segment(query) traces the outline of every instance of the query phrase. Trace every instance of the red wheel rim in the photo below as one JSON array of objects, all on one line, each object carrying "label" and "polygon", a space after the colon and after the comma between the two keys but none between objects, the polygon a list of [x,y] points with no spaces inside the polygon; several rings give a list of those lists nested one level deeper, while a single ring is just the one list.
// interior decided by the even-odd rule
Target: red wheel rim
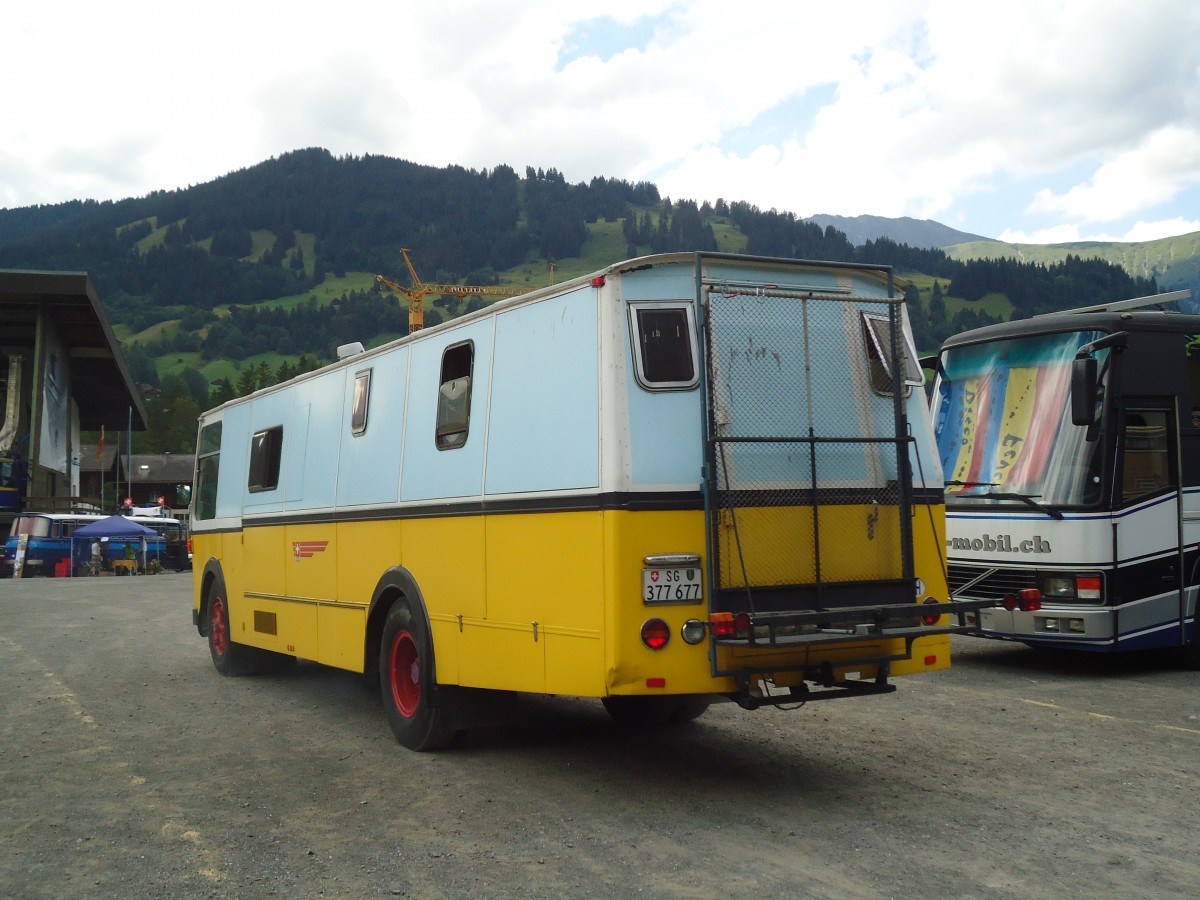
[{"label": "red wheel rim", "polygon": [[210,638],[213,651],[218,656],[223,656],[227,649],[228,634],[226,614],[223,599],[215,596],[210,602]]},{"label": "red wheel rim", "polygon": [[420,659],[416,643],[410,632],[402,630],[393,640],[390,655],[389,675],[393,700],[396,707],[402,715],[408,718],[416,713],[421,696],[420,677]]}]

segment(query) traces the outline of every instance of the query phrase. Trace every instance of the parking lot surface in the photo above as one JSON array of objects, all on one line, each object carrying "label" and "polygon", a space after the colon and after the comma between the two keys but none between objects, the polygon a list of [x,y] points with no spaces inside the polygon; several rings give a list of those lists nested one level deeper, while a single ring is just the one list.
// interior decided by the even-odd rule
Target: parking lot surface
[{"label": "parking lot surface", "polygon": [[1200,675],[1164,658],[1047,657],[1015,645],[955,637],[952,670],[896,680],[897,694],[751,712],[721,703],[691,726],[633,732],[616,727],[594,699],[522,698],[511,722],[470,733],[455,750],[415,754],[394,743],[376,693],[366,690],[360,676],[303,662],[290,672],[244,679],[220,678],[191,622],[191,575],[175,574],[131,579],[27,579],[0,583],[0,896],[9,897],[826,897],[1151,897],[1194,895],[1200,882]]}]

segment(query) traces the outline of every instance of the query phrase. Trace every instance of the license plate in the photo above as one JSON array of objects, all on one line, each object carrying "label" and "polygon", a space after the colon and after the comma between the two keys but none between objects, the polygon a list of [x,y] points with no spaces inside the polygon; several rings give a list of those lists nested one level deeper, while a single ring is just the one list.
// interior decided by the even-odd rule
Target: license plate
[{"label": "license plate", "polygon": [[703,601],[703,581],[702,570],[698,567],[660,567],[643,569],[643,601],[647,604],[676,604],[699,603]]}]

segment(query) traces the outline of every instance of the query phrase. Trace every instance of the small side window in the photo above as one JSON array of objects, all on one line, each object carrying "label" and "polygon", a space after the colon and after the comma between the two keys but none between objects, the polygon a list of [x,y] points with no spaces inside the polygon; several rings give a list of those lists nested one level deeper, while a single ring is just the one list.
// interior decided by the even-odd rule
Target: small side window
[{"label": "small side window", "polygon": [[[872,389],[877,393],[889,396],[892,392],[893,379],[891,354],[892,338],[889,317],[879,315],[863,314],[863,329]],[[924,385],[924,375],[915,351],[906,335],[902,334],[900,340],[900,348],[904,396],[908,396],[912,386]]]},{"label": "small side window", "polygon": [[468,342],[447,348],[442,359],[436,422],[436,445],[439,450],[454,449],[466,444],[470,420],[472,374],[473,370],[473,344]]},{"label": "small side window", "polygon": [[356,373],[351,424],[352,434],[357,436],[365,433],[367,426],[372,369],[367,369]]},{"label": "small side window", "polygon": [[1128,410],[1123,419],[1123,445],[1122,502],[1129,502],[1144,495],[1158,491],[1175,484],[1174,472],[1170,462],[1168,435],[1170,431],[1167,412],[1160,410]]},{"label": "small side window", "polygon": [[278,487],[280,468],[283,430],[281,425],[255,432],[252,438],[248,485],[250,493],[274,490]]},{"label": "small side window", "polygon": [[691,304],[678,301],[661,303],[631,303],[631,328],[634,350],[635,371],[638,382],[647,390],[685,390],[695,387],[699,382],[696,364],[695,330]]}]

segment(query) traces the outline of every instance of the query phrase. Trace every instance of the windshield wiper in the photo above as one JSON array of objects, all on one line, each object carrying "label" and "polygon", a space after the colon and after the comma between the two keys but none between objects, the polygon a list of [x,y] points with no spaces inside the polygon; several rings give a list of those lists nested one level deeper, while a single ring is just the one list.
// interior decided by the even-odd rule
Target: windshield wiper
[{"label": "windshield wiper", "polygon": [[1047,507],[1036,500],[1034,495],[1027,495],[1010,492],[989,492],[972,496],[987,499],[1002,499],[1017,500],[1038,511],[1056,520],[1061,520],[1065,517],[1061,511]]},{"label": "windshield wiper", "polygon": [[[966,495],[959,495],[965,499],[977,498],[988,499],[1004,499],[1017,500],[1046,515],[1057,520],[1061,520],[1065,517],[1060,511],[1052,509],[1038,502],[1035,497],[1040,495],[1027,495],[1010,492],[987,492],[978,494]],[[950,480],[945,482],[946,486],[967,487],[990,487],[999,486],[999,483],[991,482]]]}]

